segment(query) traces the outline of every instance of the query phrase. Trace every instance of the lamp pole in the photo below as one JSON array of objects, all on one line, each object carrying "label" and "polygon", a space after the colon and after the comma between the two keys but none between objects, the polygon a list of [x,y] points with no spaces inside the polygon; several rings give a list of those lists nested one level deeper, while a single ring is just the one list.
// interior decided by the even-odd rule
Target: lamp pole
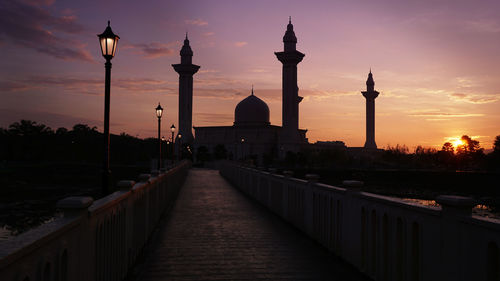
[{"label": "lamp pole", "polygon": [[180,134],[178,134],[178,141],[179,149],[178,160],[181,161],[182,159],[182,139],[181,141],[182,135]]},{"label": "lamp pole", "polygon": [[108,25],[103,33],[98,35],[103,57],[106,59],[105,66],[105,98],[104,121],[104,156],[103,167],[102,190],[103,197],[109,193],[109,188],[110,174],[111,174],[109,161],[110,151],[110,135],[109,131],[110,115],[110,89],[111,67],[112,66],[111,61],[115,54],[118,41],[120,37],[112,32],[110,25],[110,21],[108,21]]},{"label": "lamp pole", "polygon": [[156,169],[160,170],[161,166],[161,145],[162,147],[161,138],[161,119],[163,111],[163,109],[160,104],[159,102],[158,105],[155,110],[156,111],[156,115],[158,119],[158,141],[159,145],[158,158],[158,162],[157,164],[158,168]]},{"label": "lamp pole", "polygon": [[160,155],[162,160],[163,165],[165,165],[165,159],[165,158],[167,158],[162,156],[166,155],[167,150],[163,147],[167,141],[166,142],[165,136],[162,136],[161,141],[161,145],[162,149],[161,153],[163,154]]},{"label": "lamp pole", "polygon": [[172,146],[171,150],[172,154],[172,158],[171,162],[172,160],[172,166],[174,163],[174,143],[175,145],[174,137],[174,133],[176,128],[173,123],[171,127],[170,126],[172,136],[171,138]]},{"label": "lamp pole", "polygon": [[245,139],[243,138],[241,138],[241,144],[242,156],[242,160],[245,160],[244,145]]}]

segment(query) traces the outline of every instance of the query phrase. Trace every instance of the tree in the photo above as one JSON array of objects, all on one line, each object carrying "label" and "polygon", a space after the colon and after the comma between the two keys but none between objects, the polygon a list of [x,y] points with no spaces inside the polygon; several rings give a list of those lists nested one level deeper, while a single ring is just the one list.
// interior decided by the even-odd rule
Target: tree
[{"label": "tree", "polygon": [[500,153],[500,135],[497,135],[495,139],[493,148],[494,152]]},{"label": "tree", "polygon": [[463,135],[461,138],[462,144],[457,146],[456,150],[456,154],[458,162],[461,168],[466,168],[477,167],[480,163],[484,155],[483,150],[480,146],[479,141],[473,139],[466,135]]},{"label": "tree", "polygon": [[462,144],[457,146],[457,154],[460,155],[469,155],[483,150],[480,147],[479,141],[473,139],[466,135],[463,135],[461,138]]},{"label": "tree", "polygon": [[17,136],[33,136],[48,135],[53,134],[53,132],[51,128],[43,124],[37,124],[37,122],[28,120],[21,120],[20,122],[16,122],[12,124],[9,126],[9,130],[10,134]]},{"label": "tree", "polygon": [[83,124],[77,124],[73,126],[73,130],[72,130],[75,134],[82,135],[88,135],[92,134],[93,135],[97,133],[97,128],[96,126],[92,127],[87,126],[89,125]]},{"label": "tree", "polygon": [[442,147],[441,151],[446,152],[448,152],[452,154],[454,153],[454,149],[453,144],[449,142],[445,142]]}]

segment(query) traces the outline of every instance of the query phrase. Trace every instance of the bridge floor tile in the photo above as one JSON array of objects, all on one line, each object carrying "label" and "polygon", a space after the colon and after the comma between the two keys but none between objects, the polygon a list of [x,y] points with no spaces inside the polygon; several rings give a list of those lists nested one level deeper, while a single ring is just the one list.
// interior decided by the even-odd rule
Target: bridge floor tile
[{"label": "bridge floor tile", "polygon": [[159,280],[368,280],[352,268],[334,257],[305,235],[242,194],[221,177],[217,170],[199,169],[191,169],[186,181],[170,214],[143,266],[138,279],[142,281]]}]

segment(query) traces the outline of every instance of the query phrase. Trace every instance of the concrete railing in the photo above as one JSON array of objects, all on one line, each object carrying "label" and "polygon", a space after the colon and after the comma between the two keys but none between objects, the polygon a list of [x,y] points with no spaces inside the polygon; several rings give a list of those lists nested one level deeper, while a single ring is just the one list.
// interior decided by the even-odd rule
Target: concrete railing
[{"label": "concrete railing", "polygon": [[90,197],[69,197],[58,202],[58,208],[63,211],[63,216],[39,227],[0,244],[0,281],[52,280],[79,280],[83,281],[94,280],[123,280],[129,269],[133,266],[162,215],[174,201],[190,166],[190,162],[183,162],[164,173],[144,174],[140,176],[140,182],[122,181],[118,183],[119,190],[105,197],[95,201]]},{"label": "concrete railing", "polygon": [[318,183],[318,176],[310,175],[307,181],[294,178],[287,172],[284,176],[240,166],[227,162],[220,168],[220,173],[240,190],[258,201],[333,252],[375,280],[406,280],[411,281],[426,280],[500,280],[500,221],[472,215],[472,208],[474,204],[470,198],[454,196],[440,196],[436,200],[442,207],[430,207],[405,202],[399,199],[362,192],[355,182],[351,184],[352,188],[341,188]]}]

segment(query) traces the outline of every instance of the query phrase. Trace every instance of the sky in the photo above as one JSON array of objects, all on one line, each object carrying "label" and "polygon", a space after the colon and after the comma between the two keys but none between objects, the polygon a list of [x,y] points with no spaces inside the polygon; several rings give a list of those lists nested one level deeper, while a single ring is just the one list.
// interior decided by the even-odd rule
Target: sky
[{"label": "sky", "polygon": [[300,128],[306,129],[309,142],[341,140],[348,146],[363,146],[365,139],[365,101],[362,95],[369,70],[373,72],[375,88],[380,94],[376,101],[376,143],[381,148],[403,143],[411,149],[418,145],[440,148],[443,143],[466,134],[480,141],[482,147],[491,148],[495,136],[500,134],[500,32],[500,1],[423,0],[321,1],[283,1],[153,0],[144,1],[6,0],[0,3],[0,128],[22,119],[29,119],[48,125],[54,129],[84,123],[102,130],[104,110],[104,59],[101,55],[97,35],[103,32],[109,19],[113,31],[121,37],[112,65],[111,84],[111,133],[123,132],[143,138],[156,136],[157,122],[154,109],[159,101],[165,109],[161,124],[167,138],[169,126],[178,124],[178,75],[170,65],[180,62],[179,51],[187,31],[194,54],[193,63],[202,66],[194,77],[193,126],[233,125],[235,105],[249,94],[253,85],[257,96],[264,100],[270,108],[272,125],[281,125],[281,64],[273,53],[284,50],[282,40],[290,15],[298,41],[297,49],[306,55],[298,67],[299,95],[305,98],[300,104]]}]

